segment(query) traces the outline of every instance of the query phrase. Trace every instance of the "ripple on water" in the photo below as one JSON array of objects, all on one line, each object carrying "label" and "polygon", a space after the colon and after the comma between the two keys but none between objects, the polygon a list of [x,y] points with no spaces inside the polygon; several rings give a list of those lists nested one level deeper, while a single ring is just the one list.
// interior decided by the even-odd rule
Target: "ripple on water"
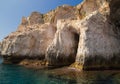
[{"label": "ripple on water", "polygon": [[29,69],[21,66],[15,65],[10,65],[0,64],[0,84],[120,84],[120,72],[118,71],[108,71],[99,72],[101,71],[96,72],[98,71],[94,72],[96,71],[90,72],[91,71],[85,72],[76,72],[69,70],[68,70],[65,68],[61,69],[47,70],[39,70]]}]

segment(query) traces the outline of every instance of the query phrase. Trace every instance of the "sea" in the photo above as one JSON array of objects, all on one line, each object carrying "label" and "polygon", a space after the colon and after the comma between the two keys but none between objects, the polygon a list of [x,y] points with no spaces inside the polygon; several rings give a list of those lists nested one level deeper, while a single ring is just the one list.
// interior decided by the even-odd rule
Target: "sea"
[{"label": "sea", "polygon": [[[2,61],[3,63],[3,58],[0,57],[0,84],[120,84],[120,71],[85,71],[80,73],[76,73],[70,72],[67,74],[55,75],[52,73],[50,72],[54,72],[54,70],[50,71],[52,70],[40,70],[32,69],[17,65],[9,64],[3,64]],[[62,70],[61,72],[63,72]],[[70,74],[72,75],[69,75]]]}]

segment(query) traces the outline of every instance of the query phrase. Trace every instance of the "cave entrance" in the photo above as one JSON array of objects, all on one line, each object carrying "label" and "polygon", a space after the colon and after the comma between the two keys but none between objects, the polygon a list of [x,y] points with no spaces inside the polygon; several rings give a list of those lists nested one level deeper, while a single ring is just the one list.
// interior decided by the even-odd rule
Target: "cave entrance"
[{"label": "cave entrance", "polygon": [[120,0],[111,0],[110,3],[110,19],[111,23],[115,25],[114,30],[115,33],[119,36],[120,36]]},{"label": "cave entrance", "polygon": [[76,45],[75,50],[76,48],[75,52],[76,50],[76,55],[77,53],[79,41],[79,34],[75,33],[74,33],[75,45],[76,43],[75,47]]},{"label": "cave entrance", "polygon": [[[71,57],[70,57],[69,61],[71,64],[75,62],[77,53],[78,48],[79,44],[79,40],[80,36],[78,33],[74,32],[73,33],[75,45],[74,48],[74,55]],[[72,58],[72,59],[71,60],[71,58]]]}]

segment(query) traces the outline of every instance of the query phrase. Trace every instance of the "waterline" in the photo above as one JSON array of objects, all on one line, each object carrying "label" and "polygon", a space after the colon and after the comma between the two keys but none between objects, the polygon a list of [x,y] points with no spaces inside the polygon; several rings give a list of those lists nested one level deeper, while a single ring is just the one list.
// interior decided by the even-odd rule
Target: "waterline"
[{"label": "waterline", "polygon": [[48,70],[40,70],[30,69],[17,65],[9,64],[5,65],[7,64],[0,64],[0,84],[120,84],[120,72],[118,71],[95,71],[81,72],[77,73],[79,72],[74,72],[70,71],[65,68],[61,69],[62,68],[55,70],[56,69]]}]

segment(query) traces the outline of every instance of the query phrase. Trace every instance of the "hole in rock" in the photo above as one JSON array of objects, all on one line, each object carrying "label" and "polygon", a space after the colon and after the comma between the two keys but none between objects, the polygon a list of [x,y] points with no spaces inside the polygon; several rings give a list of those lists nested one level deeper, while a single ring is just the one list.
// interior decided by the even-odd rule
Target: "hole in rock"
[{"label": "hole in rock", "polygon": [[75,62],[77,53],[79,41],[79,34],[74,32],[73,34],[74,34],[75,47],[74,49],[75,49],[74,57],[72,57],[72,60],[70,57],[69,61],[71,64]]},{"label": "hole in rock", "polygon": [[111,23],[115,25],[114,30],[114,32],[118,35],[120,35],[120,0],[111,0],[110,3],[110,19]]}]

